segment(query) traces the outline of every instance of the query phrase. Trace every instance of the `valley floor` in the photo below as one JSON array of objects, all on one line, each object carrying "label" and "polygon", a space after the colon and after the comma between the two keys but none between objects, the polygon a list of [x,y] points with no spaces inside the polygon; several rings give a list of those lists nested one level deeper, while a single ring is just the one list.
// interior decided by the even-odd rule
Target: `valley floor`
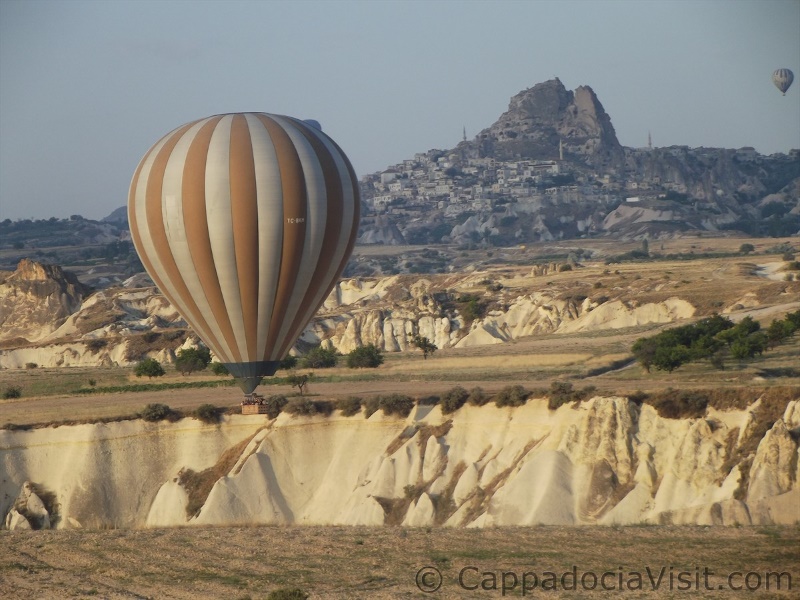
[{"label": "valley floor", "polygon": [[[544,594],[549,597],[616,597],[647,598],[665,597],[732,598],[754,592],[761,598],[796,598],[800,587],[800,527],[787,527],[550,527],[471,529],[427,528],[303,527],[276,527],[110,530],[0,531],[0,598],[59,598],[259,599],[279,588],[300,588],[314,599],[501,598],[505,572],[506,596],[520,597],[523,577],[528,585],[527,595],[541,595],[556,575],[556,589]],[[535,575],[539,587],[532,588]]]}]

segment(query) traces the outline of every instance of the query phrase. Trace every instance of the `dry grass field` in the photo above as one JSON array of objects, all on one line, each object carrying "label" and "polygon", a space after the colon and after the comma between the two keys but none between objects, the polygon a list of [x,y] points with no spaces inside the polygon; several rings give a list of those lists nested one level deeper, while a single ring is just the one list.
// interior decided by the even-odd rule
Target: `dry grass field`
[{"label": "dry grass field", "polygon": [[[524,579],[527,596],[567,598],[618,597],[645,598],[732,598],[744,596],[763,598],[797,598],[800,587],[800,529],[793,527],[709,528],[701,527],[540,527],[479,530],[293,526],[289,527],[205,528],[146,530],[0,532],[0,598],[214,599],[261,600],[280,588],[298,588],[314,599],[486,598],[521,597]],[[554,580],[555,572],[556,590],[541,590]]]}]

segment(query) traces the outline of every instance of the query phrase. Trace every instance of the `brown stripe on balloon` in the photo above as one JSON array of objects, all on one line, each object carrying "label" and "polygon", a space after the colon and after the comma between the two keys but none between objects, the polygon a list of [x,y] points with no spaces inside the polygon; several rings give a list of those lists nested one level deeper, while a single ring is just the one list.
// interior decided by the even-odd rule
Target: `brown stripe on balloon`
[{"label": "brown stripe on balloon", "polygon": [[[292,347],[304,328],[309,314],[314,314],[319,309],[336,280],[331,278],[331,268],[341,231],[344,199],[342,189],[342,183],[336,163],[329,150],[305,124],[293,120],[293,122],[311,145],[322,170],[324,180],[327,206],[325,230],[319,258],[302,303],[289,330],[289,334],[281,346],[281,354],[287,353]],[[328,287],[316,305],[312,307],[323,285]]]},{"label": "brown stripe on balloon", "polygon": [[162,210],[162,189],[166,166],[172,152],[180,139],[194,123],[189,123],[178,130],[167,140],[155,158],[146,184],[145,200],[147,225],[153,244],[155,252],[164,269],[166,277],[175,289],[177,297],[173,298],[170,293],[160,286],[162,292],[172,303],[177,308],[185,310],[190,314],[184,316],[188,321],[193,322],[203,332],[197,332],[202,338],[208,331],[208,325],[189,291],[172,254],[167,237]]},{"label": "brown stripe on balloon", "polygon": [[229,159],[230,163],[230,197],[233,228],[235,257],[240,291],[241,307],[244,324],[248,362],[262,359],[257,354],[259,269],[259,243],[257,193],[255,167],[249,127],[245,117],[237,113],[233,118],[231,126]]},{"label": "brown stripe on balloon", "polygon": [[218,341],[218,346],[228,351],[220,358],[227,362],[243,362],[241,356],[221,290],[219,279],[214,262],[209,233],[206,209],[205,178],[208,150],[213,133],[222,116],[217,116],[201,127],[191,144],[185,160],[182,182],[183,212],[187,243],[197,275],[203,289],[212,312],[211,318],[215,320],[224,338]]},{"label": "brown stripe on balloon", "polygon": [[275,149],[281,180],[283,203],[283,243],[278,281],[270,327],[263,360],[268,360],[275,345],[281,345],[277,339],[283,317],[289,305],[297,272],[301,263],[305,239],[307,219],[307,193],[301,161],[289,136],[282,127],[265,114],[256,115],[265,126]]}]

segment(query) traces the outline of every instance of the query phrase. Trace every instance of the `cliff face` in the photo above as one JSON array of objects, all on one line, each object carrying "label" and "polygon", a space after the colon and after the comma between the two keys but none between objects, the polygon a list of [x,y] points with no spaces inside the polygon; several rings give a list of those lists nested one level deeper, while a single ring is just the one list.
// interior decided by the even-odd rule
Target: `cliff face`
[{"label": "cliff face", "polygon": [[[698,419],[664,419],[651,406],[638,407],[624,398],[599,398],[549,411],[545,400],[534,400],[519,408],[464,407],[452,415],[442,415],[438,407],[418,406],[405,421],[376,413],[371,416],[294,417],[283,413],[271,423],[262,416],[231,416],[216,427],[187,419],[172,424],[135,422],[88,425],[22,432],[0,431],[0,514],[24,528],[17,507],[33,502],[36,518],[59,527],[144,527],[281,523],[485,527],[496,525],[682,523],[726,525],[758,523],[792,523],[800,519],[800,498],[797,429],[800,425],[800,399],[793,401],[760,441],[751,439],[758,420],[758,401],[745,410],[713,411]],[[31,489],[50,499],[39,508]]]}]

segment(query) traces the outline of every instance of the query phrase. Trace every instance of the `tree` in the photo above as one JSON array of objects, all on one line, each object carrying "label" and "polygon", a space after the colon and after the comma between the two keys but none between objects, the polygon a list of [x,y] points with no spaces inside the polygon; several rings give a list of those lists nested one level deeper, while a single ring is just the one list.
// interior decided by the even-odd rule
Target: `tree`
[{"label": "tree", "polygon": [[347,366],[350,368],[376,368],[384,363],[384,358],[380,349],[373,344],[368,345],[356,348],[347,355]]},{"label": "tree", "polygon": [[282,370],[289,370],[295,368],[298,362],[298,358],[292,355],[288,355],[280,361],[278,368]]},{"label": "tree", "polygon": [[161,364],[156,360],[152,358],[148,358],[141,361],[135,366],[134,373],[137,377],[147,376],[151,379],[154,377],[159,377],[165,375],[165,372]]},{"label": "tree", "polygon": [[330,368],[335,367],[338,361],[338,354],[335,349],[327,349],[317,346],[309,351],[305,356],[302,361],[303,366],[307,368]]},{"label": "tree", "polygon": [[645,370],[649,373],[654,360],[656,351],[659,345],[657,340],[653,337],[649,338],[641,338],[636,341],[632,347],[632,351],[635,357]]},{"label": "tree", "polygon": [[222,376],[228,375],[230,374],[227,368],[224,364],[217,362],[213,362],[210,366],[211,370],[215,375]]},{"label": "tree", "polygon": [[179,351],[175,363],[175,367],[182,375],[186,375],[196,371],[205,370],[211,361],[210,351],[206,348],[187,348]]},{"label": "tree", "polygon": [[748,254],[755,251],[755,247],[751,244],[749,243],[745,243],[740,246],[739,251],[740,253],[744,254]]},{"label": "tree", "polygon": [[412,344],[423,352],[424,361],[430,353],[431,356],[438,348],[438,347],[426,337],[416,334],[412,340]]},{"label": "tree", "polygon": [[304,395],[304,390],[308,383],[313,377],[313,373],[309,373],[305,374],[292,374],[287,377],[287,383],[292,387],[297,387],[301,395]]}]

